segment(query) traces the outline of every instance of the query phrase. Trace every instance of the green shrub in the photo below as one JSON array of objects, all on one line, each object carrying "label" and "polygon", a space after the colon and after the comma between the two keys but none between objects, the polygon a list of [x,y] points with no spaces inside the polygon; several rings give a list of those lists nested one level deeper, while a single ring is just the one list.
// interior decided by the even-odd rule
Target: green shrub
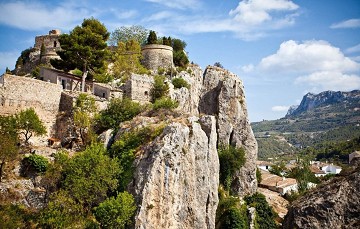
[{"label": "green shrub", "polygon": [[172,80],[172,84],[173,84],[175,88],[178,88],[187,87],[185,88],[190,89],[190,86],[187,81],[182,78],[175,78]]},{"label": "green shrub", "polygon": [[24,158],[25,162],[27,165],[32,167],[37,172],[42,173],[46,171],[49,165],[49,164],[48,160],[44,157],[40,155],[35,154],[31,154],[31,155]]},{"label": "green shrub", "polygon": [[177,101],[175,101],[168,97],[163,97],[159,99],[158,99],[154,102],[153,107],[154,110],[165,109],[169,109],[169,110],[177,108],[179,104]]},{"label": "green shrub", "polygon": [[167,83],[165,81],[165,76],[162,76],[158,75],[154,77],[154,83],[152,88],[150,92],[152,102],[156,102],[154,101],[160,98],[168,95],[169,87]]},{"label": "green shrub", "polygon": [[258,184],[261,183],[262,179],[262,175],[260,170],[258,167],[256,170],[256,176]]},{"label": "green shrub", "polygon": [[266,200],[265,196],[260,193],[256,193],[251,196],[246,196],[244,199],[248,205],[255,208],[256,210],[255,225],[262,229],[273,229],[277,228],[275,221],[277,215],[269,205]]},{"label": "green shrub", "polygon": [[228,191],[225,191],[220,185],[219,192],[219,202],[218,207],[216,211],[216,228],[220,228],[241,229],[249,228],[248,223],[247,211],[246,204],[240,205],[240,201],[238,197],[230,196]]},{"label": "green shrub", "polygon": [[219,159],[220,163],[220,183],[223,184],[226,190],[230,190],[231,184],[232,184],[235,173],[237,171],[244,165],[246,160],[245,157],[245,152],[243,148],[237,148],[231,145],[226,145],[228,146],[220,146],[218,150]]},{"label": "green shrub", "polygon": [[113,129],[117,129],[120,123],[125,121],[130,120],[137,115],[143,110],[143,108],[139,103],[131,101],[129,98],[120,99],[116,98],[117,99],[112,99],[105,110],[101,111],[99,116],[97,119],[97,123],[100,129],[104,130],[112,128]]},{"label": "green shrub", "polygon": [[120,166],[122,170],[119,177],[121,178],[119,181],[119,190],[122,191],[126,190],[127,185],[129,184],[133,177],[134,170],[133,163],[135,159],[135,154],[137,150],[140,146],[145,144],[151,141],[161,134],[163,130],[164,126],[160,126],[155,128],[151,128],[147,127],[123,133],[120,137],[112,146],[109,152],[111,157],[115,157],[118,158]]},{"label": "green shrub", "polygon": [[156,72],[160,75],[163,75],[165,73],[165,69],[161,67],[158,67],[158,71]]},{"label": "green shrub", "polygon": [[107,199],[94,209],[94,213],[95,217],[100,224],[101,228],[116,229],[122,229],[130,227],[132,222],[132,217],[135,212],[136,208],[133,196],[127,192],[123,192],[118,194],[116,198],[112,197]]}]

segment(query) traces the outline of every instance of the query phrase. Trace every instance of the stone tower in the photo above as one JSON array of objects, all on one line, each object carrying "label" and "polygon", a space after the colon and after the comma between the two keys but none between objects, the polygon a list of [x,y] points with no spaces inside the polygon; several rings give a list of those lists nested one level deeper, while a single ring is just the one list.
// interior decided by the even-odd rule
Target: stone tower
[{"label": "stone tower", "polygon": [[143,58],[142,62],[144,66],[154,72],[158,72],[157,71],[159,67],[161,68],[168,69],[174,66],[173,61],[173,48],[169,46],[165,45],[154,44],[150,44],[142,47],[142,54]]}]

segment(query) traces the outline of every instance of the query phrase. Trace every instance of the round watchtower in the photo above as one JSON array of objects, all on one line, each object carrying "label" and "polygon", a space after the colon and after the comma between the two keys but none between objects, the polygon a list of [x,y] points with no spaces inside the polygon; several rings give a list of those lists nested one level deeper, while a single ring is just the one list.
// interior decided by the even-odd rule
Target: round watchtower
[{"label": "round watchtower", "polygon": [[173,48],[169,46],[165,45],[154,44],[150,44],[142,47],[142,54],[143,58],[142,62],[145,67],[155,72],[160,68],[168,69],[169,68],[173,67]]}]

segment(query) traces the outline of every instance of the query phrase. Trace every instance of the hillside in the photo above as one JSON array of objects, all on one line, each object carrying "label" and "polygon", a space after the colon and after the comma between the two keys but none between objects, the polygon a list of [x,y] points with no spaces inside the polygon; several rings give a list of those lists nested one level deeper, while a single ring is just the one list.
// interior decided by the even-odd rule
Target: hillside
[{"label": "hillside", "polygon": [[[355,90],[350,92],[339,92],[327,91],[317,94],[308,93],[303,98],[299,106],[292,106],[285,117],[278,120],[265,121],[252,123],[252,127],[259,144],[259,157],[264,158],[276,155],[280,153],[287,154],[295,151],[299,151],[298,149],[329,141],[335,142],[344,141],[360,136],[360,90]],[[273,140],[264,140],[265,136]],[[284,137],[289,144],[284,144]],[[266,147],[262,146],[266,143]],[[271,146],[268,145],[271,141]],[[280,142],[278,139],[282,139]]]}]

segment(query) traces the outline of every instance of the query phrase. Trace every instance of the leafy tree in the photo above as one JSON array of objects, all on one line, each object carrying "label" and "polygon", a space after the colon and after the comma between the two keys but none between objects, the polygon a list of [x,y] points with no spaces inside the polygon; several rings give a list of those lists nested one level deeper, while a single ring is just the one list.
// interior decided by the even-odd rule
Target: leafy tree
[{"label": "leafy tree", "polygon": [[41,211],[38,220],[39,225],[43,228],[52,228],[56,229],[69,228],[85,228],[85,214],[83,207],[76,202],[66,191],[60,191],[55,193],[51,196],[50,200],[46,208]]},{"label": "leafy tree", "polygon": [[180,66],[178,67],[184,68],[189,64],[189,60],[185,52],[185,48],[187,44],[183,41],[179,39],[174,39],[172,40],[173,54],[173,61],[175,65],[176,66]]},{"label": "leafy tree", "polygon": [[130,227],[132,221],[132,217],[135,212],[136,208],[134,201],[134,199],[132,195],[126,192],[123,192],[118,194],[116,198],[112,197],[108,198],[97,207],[95,209],[94,214],[97,220],[100,224],[102,228],[117,229],[124,229]]},{"label": "leafy tree", "polygon": [[35,134],[38,135],[42,135],[46,134],[46,129],[44,125],[38,116],[33,108],[30,108],[20,112],[17,117],[17,125],[19,130],[20,128],[20,133],[24,135],[25,139],[25,143],[28,143],[29,139]]},{"label": "leafy tree", "polygon": [[84,93],[81,93],[78,97],[76,101],[76,104],[74,108],[74,123],[77,128],[78,128],[82,142],[83,144],[87,144],[91,139],[87,138],[91,135],[90,131],[91,132],[90,128],[92,123],[92,119],[91,114],[96,111],[95,99]]},{"label": "leafy tree", "polygon": [[109,128],[117,129],[120,123],[125,121],[130,120],[137,115],[142,111],[142,107],[139,103],[135,102],[128,98],[121,99],[117,98],[113,99],[111,99],[110,102],[105,110],[101,111],[97,121],[100,126],[101,129],[111,129]]},{"label": "leafy tree", "polygon": [[170,36],[166,38],[165,35],[162,39],[162,44],[164,45],[171,46],[172,42],[172,40]]},{"label": "leafy tree", "polygon": [[152,88],[150,92],[152,102],[155,102],[155,100],[168,95],[169,87],[169,86],[165,81],[165,76],[160,76],[158,75],[154,77],[154,83]]},{"label": "leafy tree", "polygon": [[116,46],[117,45],[121,42],[125,43],[131,40],[133,40],[137,42],[141,45],[145,43],[146,43],[147,38],[148,34],[148,30],[143,27],[143,26],[138,25],[134,25],[129,27],[123,26],[114,30],[111,34],[109,41],[110,45]]},{"label": "leafy tree", "polygon": [[277,228],[275,221],[275,220],[277,216],[275,212],[273,210],[268,204],[264,195],[260,193],[256,193],[251,196],[246,196],[244,199],[249,206],[254,207],[255,207],[256,210],[255,225],[256,228],[273,229]]},{"label": "leafy tree", "polygon": [[231,184],[232,184],[235,173],[237,171],[245,164],[245,152],[243,148],[235,148],[237,147],[230,145],[226,145],[228,146],[220,146],[218,150],[219,159],[220,163],[220,183],[224,186],[226,190],[230,190]]},{"label": "leafy tree", "polygon": [[157,44],[157,36],[155,31],[150,30],[149,35],[147,39],[147,44]]},{"label": "leafy tree", "polygon": [[305,191],[309,189],[308,183],[310,182],[315,183],[319,183],[319,179],[312,173],[309,166],[309,162],[307,160],[303,160],[305,161],[302,161],[300,166],[294,168],[289,172],[288,176],[297,180],[298,188],[298,190],[300,194],[305,192]]},{"label": "leafy tree", "polygon": [[77,26],[68,34],[64,34],[60,35],[59,40],[62,49],[57,52],[61,59],[52,59],[51,62],[52,66],[58,69],[68,72],[71,70],[78,68],[83,72],[84,76],[89,72],[91,77],[92,76],[103,73],[105,70],[104,62],[108,56],[107,45],[106,41],[109,37],[106,27],[97,20],[93,18],[83,20],[82,26]]},{"label": "leafy tree", "polygon": [[184,51],[187,45],[186,42],[179,39],[172,39],[172,43],[173,51],[176,52],[180,51]]},{"label": "leafy tree", "polygon": [[64,170],[65,177],[63,183],[63,187],[75,201],[83,206],[85,210],[89,210],[106,199],[108,192],[115,190],[118,184],[117,177],[121,170],[116,159],[112,159],[106,155],[106,151],[102,144],[93,144],[84,151],[75,155],[67,164]]},{"label": "leafy tree", "polygon": [[284,162],[281,162],[281,163],[273,165],[271,167],[269,170],[269,172],[276,175],[281,177],[285,175],[286,167]]},{"label": "leafy tree", "polygon": [[13,116],[0,116],[0,134],[1,138],[0,143],[0,182],[2,181],[3,171],[4,173],[6,163],[12,161],[16,159],[18,155],[18,150],[17,146],[18,140],[18,134],[16,125],[16,118]]},{"label": "leafy tree", "polygon": [[142,57],[140,44],[136,41],[134,40],[130,40],[125,43],[123,42],[119,42],[118,47],[115,54],[114,60],[113,73],[115,77],[116,78],[120,78],[124,81],[126,81],[130,76],[133,73],[143,74],[147,72],[147,69],[143,66],[141,64],[141,59]]}]

